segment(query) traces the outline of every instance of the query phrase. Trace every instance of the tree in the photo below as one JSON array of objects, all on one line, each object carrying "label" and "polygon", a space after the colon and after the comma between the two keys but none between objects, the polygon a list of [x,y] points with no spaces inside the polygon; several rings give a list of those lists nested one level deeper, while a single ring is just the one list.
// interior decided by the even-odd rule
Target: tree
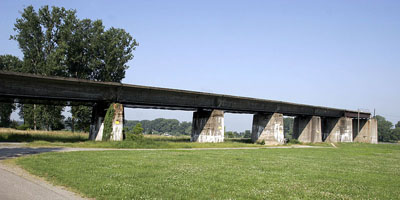
[{"label": "tree", "polygon": [[[128,67],[126,64],[133,56],[132,51],[139,45],[130,35],[122,29],[112,28],[105,30],[101,20],[78,19],[75,10],[68,10],[64,8],[54,7],[50,8],[47,6],[42,7],[36,12],[33,6],[28,6],[24,10],[20,18],[16,19],[15,28],[16,34],[10,37],[18,42],[18,44],[24,55],[22,72],[51,76],[61,76],[79,78],[91,80],[120,82],[125,76],[125,72]],[[78,129],[88,130],[91,108],[82,106],[74,107],[74,105],[71,109],[72,116],[71,121],[73,125],[76,119]],[[31,110],[27,106],[22,116],[32,116],[34,121],[33,124],[36,124],[36,109],[47,110],[41,105],[33,105]],[[61,107],[54,107],[55,109],[49,117],[49,119],[59,120],[58,114],[64,109]]]},{"label": "tree", "polygon": [[243,138],[251,138],[251,131],[249,130],[245,130]]},{"label": "tree", "polygon": [[191,122],[184,122],[186,121],[180,122],[175,119],[169,119],[157,118],[159,119],[151,120],[144,120],[140,121],[134,120],[126,120],[124,126],[130,131],[139,123],[140,123],[143,129],[144,133],[149,134],[170,133],[168,134],[175,135],[189,135],[191,134],[192,124]]},{"label": "tree", "polygon": [[290,117],[285,117],[284,119],[283,117],[284,127],[284,134],[285,138],[291,139],[292,138],[293,130],[294,118]]},{"label": "tree", "polygon": [[[10,55],[0,55],[0,70],[12,71],[16,71],[17,72],[21,70],[22,65],[22,61],[18,58],[14,56]],[[16,104],[4,102],[0,103],[0,127],[9,127],[11,123],[10,117],[12,113],[16,108]]]},{"label": "tree", "polygon": [[400,121],[398,121],[395,126],[395,128],[400,128]]},{"label": "tree", "polygon": [[10,117],[13,111],[14,109],[15,111],[15,104],[11,103],[0,103],[0,127],[9,127],[11,123]]},{"label": "tree", "polygon": [[376,117],[378,125],[378,139],[379,141],[388,142],[392,140],[392,136],[391,138],[393,124],[389,121],[387,121],[384,117],[377,115]]},{"label": "tree", "polygon": [[141,123],[137,123],[134,128],[132,132],[134,133],[132,134],[140,135],[138,134],[143,134],[143,130],[145,129],[142,128],[142,124]]}]

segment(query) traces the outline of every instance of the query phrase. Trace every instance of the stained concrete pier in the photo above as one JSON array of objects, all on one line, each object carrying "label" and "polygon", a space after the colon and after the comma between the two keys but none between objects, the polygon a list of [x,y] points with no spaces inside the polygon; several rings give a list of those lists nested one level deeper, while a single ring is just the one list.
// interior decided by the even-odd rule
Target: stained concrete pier
[{"label": "stained concrete pier", "polygon": [[322,138],[324,142],[330,142],[334,143],[343,142],[352,142],[353,140],[353,127],[352,118],[342,117],[340,118],[326,118],[322,119],[322,131],[323,133]]},{"label": "stained concrete pier", "polygon": [[[107,111],[107,109],[110,107],[106,104],[97,103],[93,106],[92,115],[92,119],[90,127],[90,131],[89,138],[90,140],[101,141],[103,140],[104,122],[104,118],[105,118]],[[124,108],[122,104],[112,104],[112,105],[114,109],[114,113],[112,117],[112,131],[109,140],[114,141],[122,141],[123,139]]]},{"label": "stained concrete pier", "polygon": [[294,118],[293,133],[293,138],[299,140],[300,142],[307,143],[311,143],[322,142],[321,120],[319,116],[298,116]]},{"label": "stained concrete pier", "polygon": [[376,144],[378,143],[378,139],[377,122],[376,118],[373,118],[369,119],[360,119],[360,124],[358,128],[358,121],[357,119],[353,119],[353,140],[354,142],[371,143]]},{"label": "stained concrete pier", "polygon": [[252,133],[251,138],[253,142],[260,142],[264,141],[265,145],[277,145],[284,144],[285,140],[284,139],[283,125],[284,127],[283,118],[283,114],[278,113],[275,113],[271,114],[255,114],[253,117]]},{"label": "stained concrete pier", "polygon": [[193,113],[192,129],[191,140],[193,142],[211,142],[215,143],[224,141],[224,111],[218,110],[207,111],[203,110],[198,111]]}]

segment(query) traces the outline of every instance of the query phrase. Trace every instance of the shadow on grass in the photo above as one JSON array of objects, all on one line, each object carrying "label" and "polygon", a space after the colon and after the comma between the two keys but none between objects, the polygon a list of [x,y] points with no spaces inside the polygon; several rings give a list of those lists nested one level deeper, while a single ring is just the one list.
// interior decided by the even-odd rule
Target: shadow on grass
[{"label": "shadow on grass", "polygon": [[[190,137],[184,136],[186,137],[166,137],[168,136],[164,137],[160,136],[162,137],[145,137],[146,140],[158,141],[171,142],[175,142],[180,143],[178,142],[186,143],[190,142]],[[251,138],[224,138],[225,142],[243,143],[249,143],[247,144],[253,143],[251,140]]]},{"label": "shadow on grass", "polygon": [[251,138],[226,138],[225,141],[233,142],[242,143],[252,144],[253,142],[252,143]]},{"label": "shadow on grass", "polygon": [[64,135],[60,135],[42,134],[3,134],[1,135],[0,136],[0,142],[31,142],[38,141],[57,142],[70,143],[87,141],[87,138],[84,137],[79,135],[68,136]]},{"label": "shadow on grass", "polygon": [[4,159],[14,158],[27,155],[31,155],[36,154],[48,152],[56,152],[62,150],[62,148],[28,148],[22,147],[24,148],[0,148],[0,160],[6,160]]}]

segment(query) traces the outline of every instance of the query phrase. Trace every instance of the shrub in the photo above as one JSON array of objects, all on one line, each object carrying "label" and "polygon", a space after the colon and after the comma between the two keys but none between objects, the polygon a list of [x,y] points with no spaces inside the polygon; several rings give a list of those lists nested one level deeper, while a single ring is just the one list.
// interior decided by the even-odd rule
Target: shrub
[{"label": "shrub", "polygon": [[31,127],[30,126],[26,124],[22,124],[22,125],[16,127],[17,130],[27,130]]},{"label": "shrub", "polygon": [[139,140],[143,138],[143,129],[141,123],[138,123],[131,131],[127,132],[126,136],[126,140],[128,141],[132,141]]},{"label": "shrub", "polygon": [[265,140],[258,140],[256,143],[261,145],[265,145]]},{"label": "shrub", "polygon": [[296,139],[291,139],[287,142],[290,144],[301,144],[301,142]]},{"label": "shrub", "polygon": [[126,134],[126,139],[124,140],[129,141],[135,141],[140,140],[144,138],[143,134],[138,134],[140,135],[129,133]]}]

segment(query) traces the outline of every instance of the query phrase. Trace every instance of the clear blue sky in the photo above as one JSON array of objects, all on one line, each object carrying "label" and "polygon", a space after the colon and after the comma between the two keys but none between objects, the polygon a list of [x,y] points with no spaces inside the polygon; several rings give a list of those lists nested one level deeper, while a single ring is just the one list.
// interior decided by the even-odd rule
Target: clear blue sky
[{"label": "clear blue sky", "polygon": [[[374,110],[393,122],[400,121],[400,78],[400,1],[367,0],[353,1],[209,1],[96,1],[83,0],[77,1],[11,1],[0,0],[0,54],[10,54],[22,56],[16,42],[8,40],[13,31],[13,24],[25,6],[32,5],[37,8],[43,5],[53,5],[76,9],[79,18],[102,19],[107,28],[112,27],[123,28],[133,36],[141,44],[134,53],[134,59],[128,63],[130,67],[123,82],[128,83],[244,96],[356,110],[360,108]],[[127,109],[127,119],[153,119],[158,117],[173,118],[190,121],[192,116],[190,112]],[[242,130],[251,128],[251,115],[228,114],[226,118],[227,130]]]}]

